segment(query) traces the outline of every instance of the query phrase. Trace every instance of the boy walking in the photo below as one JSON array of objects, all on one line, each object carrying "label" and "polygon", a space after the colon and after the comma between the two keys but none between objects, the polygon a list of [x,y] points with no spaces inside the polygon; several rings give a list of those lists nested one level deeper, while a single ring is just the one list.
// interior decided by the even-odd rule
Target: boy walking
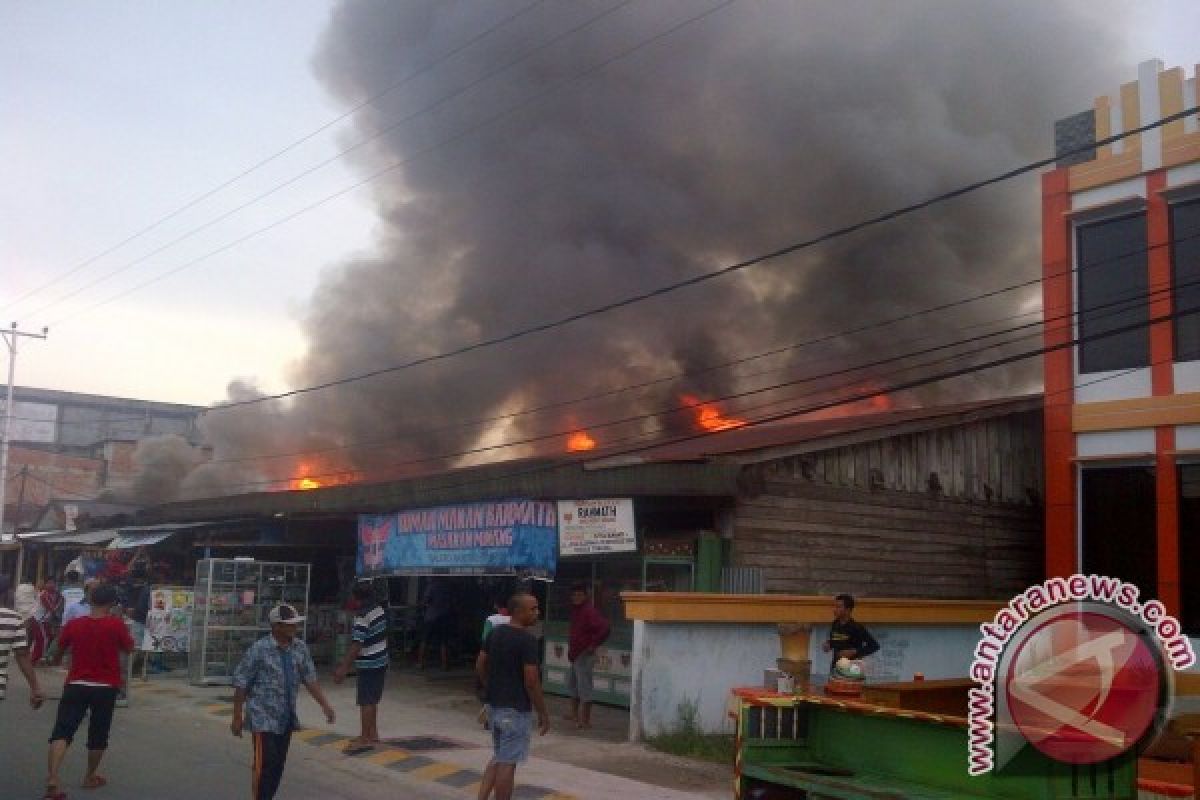
[{"label": "boy walking", "polygon": [[120,665],[120,653],[130,653],[134,644],[122,618],[109,614],[116,600],[116,590],[106,584],[93,589],[89,614],[74,619],[62,629],[53,663],[61,664],[64,651],[71,650],[71,663],[50,741],[45,799],[61,800],[67,796],[61,791],[59,773],[66,752],[85,716],[89,718],[87,771],[82,785],[89,790],[105,786],[108,780],[97,772],[107,747],[118,692],[123,683]]},{"label": "boy walking", "polygon": [[541,687],[537,640],[526,630],[536,623],[539,609],[537,599],[528,593],[518,593],[508,601],[509,624],[496,627],[490,634],[477,658],[476,673],[485,688],[485,695],[489,710],[494,754],[485,771],[478,795],[478,800],[488,800],[494,789],[496,800],[511,800],[514,791],[516,766],[528,757],[533,725],[533,712],[536,708],[539,735],[543,735],[549,730],[549,720]]},{"label": "boy walking", "polygon": [[269,611],[271,633],[257,641],[247,651],[234,673],[234,711],[230,729],[234,736],[241,737],[245,725],[244,708],[249,711],[249,725],[254,741],[252,784],[253,800],[272,800],[280,785],[293,731],[299,728],[296,706],[299,684],[303,684],[324,712],[328,723],[334,724],[335,714],[318,683],[315,668],[306,645],[296,638],[297,625],[304,620],[291,605],[283,604]]},{"label": "boy walking", "polygon": [[350,741],[345,748],[346,754],[357,754],[373,748],[381,742],[378,727],[378,706],[381,700],[389,665],[388,644],[388,626],[386,612],[377,601],[370,583],[361,581],[354,586],[352,593],[358,604],[359,611],[354,620],[351,645],[344,659],[334,671],[334,682],[341,685],[353,664],[357,674],[357,704],[360,709],[360,736]]}]

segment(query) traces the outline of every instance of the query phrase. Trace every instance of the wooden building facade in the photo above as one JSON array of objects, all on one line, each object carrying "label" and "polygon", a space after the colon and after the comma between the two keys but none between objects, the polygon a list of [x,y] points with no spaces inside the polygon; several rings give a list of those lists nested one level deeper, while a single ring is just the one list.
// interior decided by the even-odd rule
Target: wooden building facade
[{"label": "wooden building facade", "polygon": [[949,599],[1005,598],[1042,578],[1043,529],[1042,486],[1042,427],[1040,398],[1022,398],[1003,402],[889,414],[885,424],[849,432],[830,431],[795,444],[801,452],[745,465],[733,521],[732,564],[761,570],[765,591],[795,594],[830,594],[845,591],[861,595]]}]

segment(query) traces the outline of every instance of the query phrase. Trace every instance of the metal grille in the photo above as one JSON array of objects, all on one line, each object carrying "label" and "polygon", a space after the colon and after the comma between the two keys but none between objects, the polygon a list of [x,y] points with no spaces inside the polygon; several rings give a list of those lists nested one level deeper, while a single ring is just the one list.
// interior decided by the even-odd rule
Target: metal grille
[{"label": "metal grille", "polygon": [[764,594],[764,583],[762,569],[755,567],[724,567],[721,573],[721,592],[728,594]]},{"label": "metal grille", "polygon": [[748,709],[748,724],[745,734],[752,738],[769,739],[806,740],[808,736],[809,721],[807,713],[802,707],[752,707]]}]

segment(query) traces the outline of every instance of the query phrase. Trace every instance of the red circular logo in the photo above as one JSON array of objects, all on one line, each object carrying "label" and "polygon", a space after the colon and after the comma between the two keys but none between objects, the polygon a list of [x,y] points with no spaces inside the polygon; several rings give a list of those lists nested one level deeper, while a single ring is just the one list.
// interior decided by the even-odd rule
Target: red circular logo
[{"label": "red circular logo", "polygon": [[1063,611],[1037,626],[1020,644],[1010,664],[1005,685],[1011,719],[1026,740],[1052,759],[1075,764],[1091,764],[1112,758],[1134,747],[1150,726],[1159,707],[1160,691],[1159,663],[1150,647],[1136,632],[1118,619],[1094,611]]}]

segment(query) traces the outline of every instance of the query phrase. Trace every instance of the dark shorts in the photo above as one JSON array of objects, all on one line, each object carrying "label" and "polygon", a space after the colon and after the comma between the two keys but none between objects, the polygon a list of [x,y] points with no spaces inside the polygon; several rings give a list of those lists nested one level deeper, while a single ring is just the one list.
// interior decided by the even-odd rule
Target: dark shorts
[{"label": "dark shorts", "polygon": [[370,669],[357,669],[357,706],[374,706],[380,703],[382,697],[387,671],[387,667]]},{"label": "dark shorts", "polygon": [[118,690],[111,687],[98,687],[67,683],[58,706],[55,724],[50,738],[51,742],[59,740],[72,741],[85,716],[89,716],[87,750],[102,750],[107,748],[109,736]]}]

